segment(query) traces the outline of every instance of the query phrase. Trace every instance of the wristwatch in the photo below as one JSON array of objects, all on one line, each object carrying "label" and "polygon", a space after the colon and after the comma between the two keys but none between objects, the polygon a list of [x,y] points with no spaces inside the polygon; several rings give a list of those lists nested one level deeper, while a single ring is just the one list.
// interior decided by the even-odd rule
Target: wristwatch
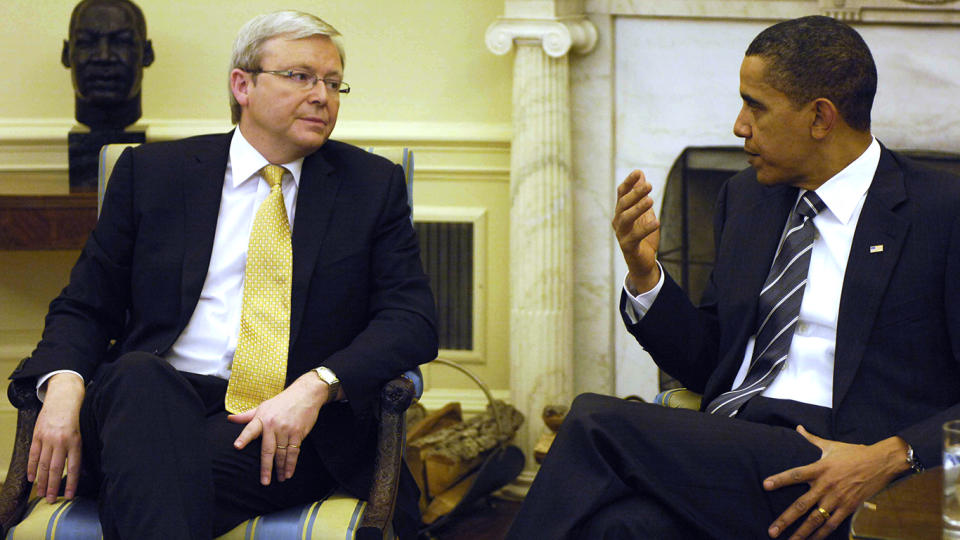
[{"label": "wristwatch", "polygon": [[324,366],[321,366],[314,369],[315,372],[321,381],[325,382],[329,386],[328,395],[326,403],[336,401],[340,390],[341,384],[339,379],[332,370]]},{"label": "wristwatch", "polygon": [[911,445],[907,444],[907,454],[906,461],[908,465],[909,465],[913,472],[922,472],[924,468],[921,462],[916,457],[913,449]]}]

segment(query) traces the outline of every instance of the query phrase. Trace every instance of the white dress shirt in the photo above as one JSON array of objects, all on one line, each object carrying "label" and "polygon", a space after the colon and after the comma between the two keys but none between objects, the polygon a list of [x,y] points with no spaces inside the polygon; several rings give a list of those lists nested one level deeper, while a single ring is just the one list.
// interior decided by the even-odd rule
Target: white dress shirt
[{"label": "white dress shirt", "polygon": [[[231,142],[210,263],[197,305],[188,323],[165,357],[178,370],[228,379],[239,332],[244,276],[249,237],[257,210],[271,189],[259,171],[270,162],[246,140],[238,127],[234,132]],[[282,165],[288,172],[284,173],[281,186],[292,233],[298,190],[303,162],[302,158]],[[38,379],[38,395],[42,401],[44,384],[52,375],[69,370],[53,371]]]},{"label": "white dress shirt", "polygon": [[[188,323],[165,357],[179,371],[215,376],[228,379],[239,332],[244,277],[250,232],[259,206],[270,192],[270,187],[259,171],[270,162],[250,145],[237,127],[232,139],[222,192],[221,201],[209,268],[197,305]],[[289,172],[284,174],[282,182],[284,201],[292,233],[296,201],[303,162],[303,158],[282,165]]]},{"label": "white dress shirt", "polygon": [[[834,362],[837,323],[842,285],[853,238],[866,195],[877,169],[880,156],[880,144],[874,139],[862,155],[818,188],[816,192],[827,207],[812,220],[816,228],[809,270],[798,321],[786,360],[781,371],[761,395],[772,398],[787,399],[832,408]],[[663,285],[662,267],[661,279],[651,291],[637,295],[630,293],[625,277],[624,286],[628,300],[625,311],[631,321],[636,322],[647,312]],[[731,388],[737,388],[747,375],[756,336],[750,336],[744,352],[743,362]]]}]

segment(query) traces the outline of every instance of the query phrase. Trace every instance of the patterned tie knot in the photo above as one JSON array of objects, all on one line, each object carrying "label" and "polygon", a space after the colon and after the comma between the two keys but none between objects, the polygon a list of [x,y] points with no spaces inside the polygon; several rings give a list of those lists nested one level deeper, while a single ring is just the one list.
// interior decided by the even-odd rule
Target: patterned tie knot
[{"label": "patterned tie knot", "polygon": [[798,202],[796,210],[797,212],[806,218],[812,218],[827,207],[819,196],[813,191],[806,191]]},{"label": "patterned tie knot", "polygon": [[270,164],[262,168],[262,175],[271,188],[281,184],[283,175],[285,169],[281,166]]}]

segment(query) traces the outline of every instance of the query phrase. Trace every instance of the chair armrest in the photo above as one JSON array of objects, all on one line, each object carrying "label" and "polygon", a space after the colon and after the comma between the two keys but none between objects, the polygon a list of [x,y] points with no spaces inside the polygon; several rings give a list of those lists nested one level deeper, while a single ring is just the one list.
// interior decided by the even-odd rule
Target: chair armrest
[{"label": "chair armrest", "polygon": [[26,509],[32,484],[27,481],[26,472],[29,451],[35,424],[42,404],[37,397],[33,379],[11,381],[8,387],[8,399],[18,410],[18,416],[14,447],[5,481],[0,492],[0,524],[4,538],[8,532],[21,518]]},{"label": "chair armrest", "polygon": [[415,394],[414,384],[407,378],[402,376],[388,382],[381,391],[380,410],[381,415],[378,430],[378,445],[374,468],[374,477],[366,508],[356,536],[357,540],[383,540],[385,531],[389,531],[395,508],[398,482],[403,461],[403,452],[405,441],[404,413],[411,403]]},{"label": "chair armrest", "polygon": [[676,388],[662,392],[656,396],[654,401],[656,404],[670,408],[677,408],[699,410],[701,404],[702,396],[686,388]]}]

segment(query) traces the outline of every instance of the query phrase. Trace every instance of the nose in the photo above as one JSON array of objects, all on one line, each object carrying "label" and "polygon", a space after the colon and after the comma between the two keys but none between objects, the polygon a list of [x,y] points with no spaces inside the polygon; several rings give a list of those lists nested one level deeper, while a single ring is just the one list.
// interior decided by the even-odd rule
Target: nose
[{"label": "nose", "polygon": [[101,61],[106,61],[110,59],[110,54],[109,39],[105,36],[101,36],[97,41],[96,49],[96,53],[93,59]]},{"label": "nose", "polygon": [[744,105],[739,112],[735,120],[733,131],[736,136],[742,138],[749,138],[751,134],[751,130],[749,122],[747,120],[747,115],[746,106]]},{"label": "nose", "polygon": [[309,93],[309,98],[311,103],[315,103],[322,106],[326,104],[329,98],[329,92],[323,80],[318,80]]}]

